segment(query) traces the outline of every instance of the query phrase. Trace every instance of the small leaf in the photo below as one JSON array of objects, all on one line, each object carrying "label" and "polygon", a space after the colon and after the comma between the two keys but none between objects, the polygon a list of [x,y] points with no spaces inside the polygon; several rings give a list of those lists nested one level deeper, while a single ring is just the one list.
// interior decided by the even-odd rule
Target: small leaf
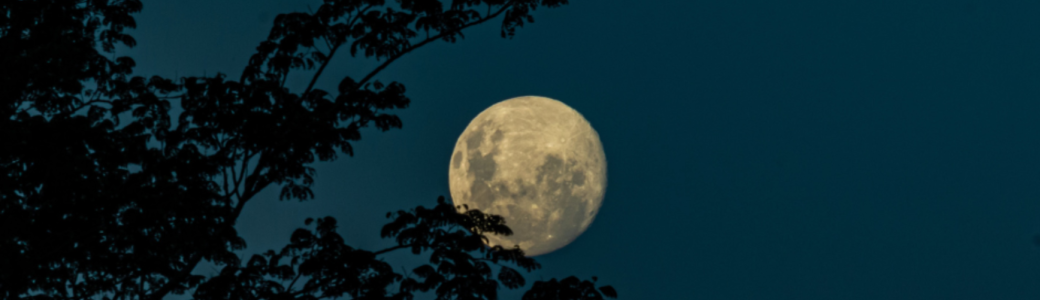
[{"label": "small leaf", "polygon": [[525,285],[525,280],[520,273],[513,269],[508,267],[502,266],[502,267],[498,275],[499,281],[508,288],[513,289],[518,288]]},{"label": "small leaf", "polygon": [[617,298],[617,293],[615,289],[611,286],[607,285],[608,286],[603,286],[598,289],[603,293],[604,296],[611,298]]}]

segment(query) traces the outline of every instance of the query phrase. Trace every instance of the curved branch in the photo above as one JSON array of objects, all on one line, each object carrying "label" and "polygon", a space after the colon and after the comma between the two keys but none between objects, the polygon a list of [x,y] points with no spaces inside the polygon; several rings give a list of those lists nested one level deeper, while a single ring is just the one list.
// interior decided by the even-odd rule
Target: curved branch
[{"label": "curved branch", "polygon": [[[336,38],[335,42],[334,40],[335,45],[330,47],[329,54],[324,61],[315,74],[305,90],[301,95],[305,97],[313,88],[316,82],[332,59],[338,48],[344,44],[344,41],[340,38]],[[373,6],[371,4],[358,11],[356,15],[347,23],[348,28],[353,27],[358,18]],[[326,36],[326,42],[331,39]]]},{"label": "curved branch", "polygon": [[391,63],[397,59],[413,50],[431,42],[439,39],[472,26],[477,25],[495,18],[514,4],[510,3],[505,5],[494,13],[476,21],[462,26],[458,28],[441,33],[435,36],[426,38],[421,42],[405,49],[399,53],[390,57],[388,60],[381,64],[367,75],[355,85],[355,88],[359,88],[378,73],[387,67]]}]

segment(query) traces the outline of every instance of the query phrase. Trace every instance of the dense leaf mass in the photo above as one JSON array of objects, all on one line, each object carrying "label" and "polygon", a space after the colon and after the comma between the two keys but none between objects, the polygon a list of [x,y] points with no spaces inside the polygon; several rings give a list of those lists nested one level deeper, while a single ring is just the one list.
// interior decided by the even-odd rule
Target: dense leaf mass
[{"label": "dense leaf mass", "polygon": [[[288,245],[278,252],[269,251],[262,255],[255,255],[243,266],[229,266],[219,275],[199,286],[194,296],[200,299],[280,299],[307,298],[314,299],[348,296],[353,299],[413,299],[416,293],[432,292],[439,299],[496,299],[500,283],[507,288],[516,289],[523,285],[524,279],[521,274],[508,266],[517,266],[531,272],[541,266],[531,258],[526,257],[520,249],[489,248],[483,244],[484,233],[510,234],[501,218],[484,214],[476,210],[460,213],[441,197],[436,207],[428,209],[421,206],[409,211],[401,211],[388,215],[395,220],[383,227],[383,236],[397,239],[397,246],[373,252],[352,248],[335,232],[336,220],[330,217],[319,219],[315,230],[299,229],[293,234]],[[429,263],[414,268],[404,274],[396,273],[390,265],[379,258],[380,254],[406,249],[416,253],[430,253]],[[501,267],[497,277],[493,276],[492,265]],[[308,225],[314,220],[307,219]]]},{"label": "dense leaf mass", "polygon": [[[512,37],[517,28],[532,21],[535,8],[564,6],[567,0],[457,0],[446,3],[436,0],[328,0],[312,13],[279,14],[266,40],[260,42],[241,76],[164,78],[133,76],[134,59],[111,55],[117,45],[134,46],[136,41],[123,30],[137,26],[132,15],[143,9],[140,0],[0,1],[0,147],[0,258],[0,298],[78,299],[103,297],[113,299],[159,299],[171,294],[193,293],[197,299],[310,299],[333,297],[410,299],[413,291],[435,291],[440,299],[494,299],[499,282],[512,289],[525,285],[522,275],[504,265],[493,278],[490,264],[508,263],[529,271],[539,266],[516,249],[484,248],[482,234],[510,234],[501,218],[473,211],[460,214],[443,202],[435,208],[399,212],[382,234],[399,242],[396,248],[431,254],[431,263],[414,269],[408,276],[395,273],[376,253],[349,247],[335,232],[335,219],[322,218],[314,230],[298,230],[283,250],[242,260],[233,252],[247,247],[233,227],[244,206],[260,191],[272,185],[281,187],[281,199],[313,199],[314,162],[334,160],[341,153],[352,156],[352,143],[361,139],[361,128],[399,129],[403,122],[390,112],[410,105],[403,83],[376,81],[376,76],[397,58],[433,41],[457,42],[465,29],[502,16],[501,36]],[[314,86],[334,55],[344,52],[356,59],[375,59],[381,64],[359,79],[345,77],[332,92]],[[313,76],[306,88],[294,90],[284,86],[290,72],[305,72]],[[224,268],[218,276],[206,277],[190,273],[203,259]],[[174,104],[184,110],[178,115],[170,115]]]}]

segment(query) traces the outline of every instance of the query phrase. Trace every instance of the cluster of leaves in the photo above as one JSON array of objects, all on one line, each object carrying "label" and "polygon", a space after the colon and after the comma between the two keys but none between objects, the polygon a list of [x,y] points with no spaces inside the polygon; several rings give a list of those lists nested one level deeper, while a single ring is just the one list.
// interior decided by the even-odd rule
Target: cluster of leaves
[{"label": "cluster of leaves", "polygon": [[[460,213],[441,197],[436,207],[429,209],[420,206],[412,210],[387,215],[395,219],[383,227],[382,236],[397,240],[397,246],[373,252],[350,247],[336,232],[336,220],[330,217],[318,219],[316,230],[299,229],[293,233],[289,244],[278,252],[271,250],[262,255],[255,255],[243,266],[228,266],[217,276],[198,287],[194,295],[198,299],[316,299],[348,296],[352,299],[414,299],[416,292],[433,292],[437,299],[498,299],[497,292],[500,284],[512,290],[526,285],[523,276],[509,265],[517,266],[529,272],[541,266],[518,248],[487,247],[485,233],[510,235],[510,231],[501,217],[484,214],[478,210],[470,210]],[[534,288],[526,292],[524,299],[601,299],[605,296],[616,299],[616,293],[611,286],[594,287],[590,281],[578,282],[575,276],[560,281],[534,282]],[[429,263],[416,267],[406,274],[397,273],[378,256],[397,250],[409,250],[415,254],[430,252]],[[491,265],[499,266],[496,278]],[[305,223],[310,225],[313,220],[309,218]]]},{"label": "cluster of leaves", "polygon": [[[147,146],[151,138],[146,129],[160,125],[170,105],[159,96],[176,88],[167,81],[129,77],[135,61],[127,57],[110,58],[101,51],[111,51],[118,42],[132,47],[134,39],[121,31],[136,26],[130,14],[142,9],[139,0],[117,1],[3,1],[0,6],[0,114],[0,195],[0,258],[0,297],[9,298],[28,295],[35,291],[57,297],[114,293],[140,296],[178,276],[185,267],[184,256],[193,255],[228,261],[227,248],[244,247],[220,208],[208,204],[217,196],[207,172],[188,152],[165,155]],[[120,126],[118,118],[103,118],[103,114],[117,115],[130,112],[135,121]],[[148,165],[139,172],[130,172],[130,166]],[[74,113],[88,107],[87,116]]]},{"label": "cluster of leaves", "polygon": [[[246,247],[233,226],[245,204],[266,187],[280,185],[282,199],[312,199],[313,162],[335,160],[338,153],[353,154],[351,143],[361,139],[360,129],[371,126],[383,130],[402,127],[401,120],[388,111],[405,108],[410,101],[401,82],[381,83],[373,78],[401,55],[434,41],[456,42],[464,29],[502,16],[502,36],[509,37],[521,26],[534,20],[529,13],[538,7],[557,7],[567,0],[454,0],[448,6],[437,0],[326,0],[314,13],[279,14],[267,39],[260,44],[237,82],[222,74],[210,77],[165,78],[132,76],[134,59],[110,55],[117,44],[133,47],[136,41],[123,30],[137,26],[132,15],[142,9],[140,0],[39,0],[0,2],[0,141],[0,236],[0,284],[0,298],[29,297],[52,299],[106,297],[118,299],[157,299],[195,289],[211,292],[231,275],[208,278],[190,273],[203,260],[228,267],[227,274],[250,274],[262,264],[254,258],[241,267],[241,259],[232,252]],[[313,86],[335,54],[346,45],[352,57],[377,59],[381,64],[361,79],[343,78],[333,92]],[[340,260],[365,259],[365,252],[318,241],[335,235],[319,229],[309,243],[294,239],[289,251],[327,251],[315,256]],[[449,278],[412,280],[390,276],[384,279],[414,289],[455,284]],[[290,72],[314,72],[309,85],[301,91],[290,90],[284,83]],[[352,273],[346,270],[297,272],[313,279]],[[178,101],[183,113],[171,118],[171,101]],[[402,228],[395,236],[414,237],[417,231]],[[419,251],[442,249],[434,246],[420,246]],[[346,283],[330,282],[324,285],[347,287]],[[508,286],[516,285],[516,279],[502,280]],[[470,237],[467,250],[475,246]],[[306,244],[312,248],[291,248]]]}]

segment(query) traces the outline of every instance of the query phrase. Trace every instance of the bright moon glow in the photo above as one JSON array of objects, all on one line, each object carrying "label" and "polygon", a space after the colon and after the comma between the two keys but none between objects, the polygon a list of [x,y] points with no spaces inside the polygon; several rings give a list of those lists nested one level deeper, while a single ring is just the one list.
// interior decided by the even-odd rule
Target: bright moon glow
[{"label": "bright moon glow", "polygon": [[529,256],[545,254],[567,245],[588,228],[594,219],[602,202],[606,186],[606,159],[598,135],[582,115],[562,102],[544,97],[524,96],[503,101],[489,107],[472,120],[457,141],[449,168],[450,191],[455,205],[465,204],[472,209],[503,216],[514,234],[510,236],[489,235],[490,245],[501,245],[508,248],[518,245]]}]

